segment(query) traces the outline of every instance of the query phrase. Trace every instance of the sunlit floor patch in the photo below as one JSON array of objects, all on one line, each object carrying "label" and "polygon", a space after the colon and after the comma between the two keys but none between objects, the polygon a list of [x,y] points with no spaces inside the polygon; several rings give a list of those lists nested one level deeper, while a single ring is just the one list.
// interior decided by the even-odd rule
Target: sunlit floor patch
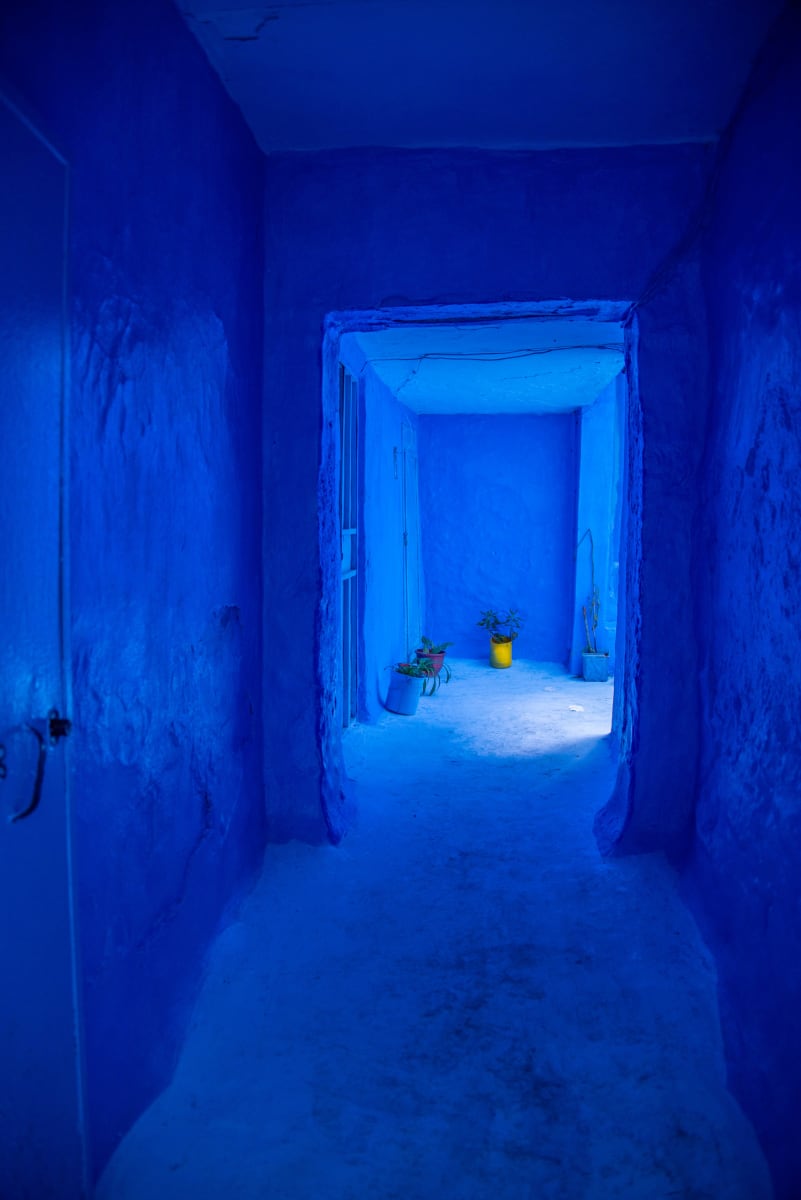
[{"label": "sunlit floor patch", "polygon": [[[436,739],[446,738],[453,749],[486,757],[517,758],[565,750],[569,745],[591,739],[594,744],[611,730],[613,683],[589,683],[569,675],[557,664],[515,661],[510,669],[493,669],[486,664],[469,660],[451,661],[452,681],[442,685],[433,697],[421,697],[414,721],[424,728],[411,735],[419,739],[435,734]],[[353,760],[358,739],[347,734],[345,751]],[[383,721],[393,724],[409,719],[387,714]],[[359,731],[369,738],[368,729]]]},{"label": "sunlit floor patch", "polygon": [[555,667],[516,662],[509,672],[456,662],[453,680],[409,718],[387,715],[375,726],[351,729],[345,751],[361,819],[338,850],[294,845],[270,847],[260,884],[211,953],[208,976],[174,1081],[125,1139],[100,1182],[99,1200],[487,1200],[648,1200],[675,1195],[698,1200],[768,1200],[767,1172],[752,1131],[726,1089],[712,965],[661,856],[601,861],[591,834],[592,815],[609,793],[615,771],[607,740],[613,687],[569,679]]}]

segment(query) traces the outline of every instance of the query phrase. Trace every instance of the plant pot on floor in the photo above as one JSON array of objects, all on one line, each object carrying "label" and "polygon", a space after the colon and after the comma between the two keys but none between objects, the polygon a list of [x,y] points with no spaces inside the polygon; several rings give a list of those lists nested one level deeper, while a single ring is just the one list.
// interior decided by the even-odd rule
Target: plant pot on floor
[{"label": "plant pot on floor", "polygon": [[[454,643],[450,642],[437,642],[424,635],[421,640],[423,645],[415,651],[418,662],[425,659],[431,663],[431,670],[434,676],[439,676],[442,669],[447,649]],[[446,677],[451,676],[449,671],[446,667]]]},{"label": "plant pot on floor", "polygon": [[416,713],[423,684],[423,681],[419,675],[412,675],[393,670],[390,679],[389,689],[385,706],[389,711],[401,715],[412,715]]},{"label": "plant pot on floor", "polygon": [[497,642],[495,638],[491,638],[489,652],[489,660],[492,667],[500,669],[512,667],[512,638],[506,638]]},{"label": "plant pot on floor", "polygon": [[[491,609],[481,612],[481,619],[476,623],[490,633],[490,648],[489,659],[491,667],[500,668],[509,668],[512,664],[512,644],[524,622],[518,610],[510,609],[504,613]],[[503,627],[507,632],[500,632]]]},{"label": "plant pot on floor", "polygon": [[584,651],[582,655],[582,672],[584,681],[607,682],[609,674],[609,657],[607,653]]},{"label": "plant pot on floor", "polygon": [[445,657],[445,651],[437,654],[429,652],[422,648],[415,650],[417,660],[428,659],[431,663],[431,669],[435,675],[439,675],[443,665]]}]

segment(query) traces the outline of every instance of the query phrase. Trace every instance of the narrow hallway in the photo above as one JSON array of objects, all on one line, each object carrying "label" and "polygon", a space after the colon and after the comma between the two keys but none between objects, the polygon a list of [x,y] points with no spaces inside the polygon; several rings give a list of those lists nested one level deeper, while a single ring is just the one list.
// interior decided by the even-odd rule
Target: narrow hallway
[{"label": "narrow hallway", "polygon": [[591,834],[592,817],[612,785],[614,766],[607,744],[613,686],[576,681],[555,666],[516,662],[513,671],[492,671],[477,662],[456,661],[453,680],[411,718],[392,717],[347,731],[345,750],[359,815],[355,829],[338,849],[270,845],[260,883],[212,949],[206,981],[173,1082],[127,1135],[100,1181],[99,1200],[255,1199],[308,1200],[644,1198],[755,1200],[771,1195],[766,1167],[752,1130],[726,1088],[712,963],[661,855],[602,861]]}]

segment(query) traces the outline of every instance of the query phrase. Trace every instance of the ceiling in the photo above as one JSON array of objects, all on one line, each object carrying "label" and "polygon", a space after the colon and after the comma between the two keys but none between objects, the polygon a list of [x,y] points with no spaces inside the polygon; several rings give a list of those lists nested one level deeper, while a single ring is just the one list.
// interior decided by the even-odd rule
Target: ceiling
[{"label": "ceiling", "polygon": [[265,152],[361,146],[540,148],[714,140],[727,123],[758,47],[782,6],[781,0],[557,0],[361,0],[175,0]]},{"label": "ceiling", "polygon": [[[329,0],[175,0],[265,153],[373,146],[400,147],[566,148],[714,140],[727,124],[760,45],[783,0],[557,0]],[[343,336],[343,356],[361,372],[366,363],[406,405],[421,413],[558,412],[589,405],[623,366],[620,324],[574,319],[407,325]]]},{"label": "ceiling", "polygon": [[341,357],[354,374],[362,374],[369,366],[407,408],[426,414],[484,413],[558,413],[589,405],[624,366],[623,332],[619,322],[578,318],[533,318],[526,319],[397,326],[372,332],[344,334],[340,346]]}]

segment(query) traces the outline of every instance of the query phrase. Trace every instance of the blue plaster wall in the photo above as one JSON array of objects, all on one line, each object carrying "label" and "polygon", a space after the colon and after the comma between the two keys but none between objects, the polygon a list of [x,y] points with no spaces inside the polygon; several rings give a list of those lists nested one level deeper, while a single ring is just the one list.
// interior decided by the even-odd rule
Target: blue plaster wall
[{"label": "blue plaster wall", "polygon": [[625,636],[622,692],[618,693],[621,661],[616,662],[616,695],[613,730],[618,747],[619,766],[614,794],[595,820],[595,834],[603,853],[634,853],[664,850],[674,857],[684,854],[692,834],[699,742],[698,640],[691,575],[707,406],[707,346],[705,298],[701,283],[698,247],[698,213],[684,245],[655,274],[635,311],[637,352],[627,351],[628,404],[625,449],[626,508],[625,607],[619,611],[619,632]]},{"label": "blue plaster wall", "polygon": [[168,0],[125,2],[34,0],[1,13],[0,67],[72,162],[71,294],[72,350],[70,527],[75,701],[73,760],[87,1036],[89,1111],[96,1169],[100,1167],[127,1126],[169,1078],[199,977],[203,953],[227,904],[240,893],[259,863],[264,837],[260,727],[260,428],[262,305],[262,160],[237,113]]},{"label": "blue plaster wall", "polygon": [[416,431],[419,418],[394,397],[385,384],[368,369],[364,377],[363,472],[362,506],[363,524],[362,657],[360,665],[360,717],[374,721],[382,712],[391,676],[387,667],[407,657],[404,608],[402,461],[404,423]]},{"label": "blue plaster wall", "polygon": [[[706,146],[673,146],[549,152],[421,151],[362,150],[269,157],[266,194],[265,511],[283,518],[273,522],[265,557],[265,678],[272,700],[264,722],[271,836],[321,840],[340,835],[343,825],[336,747],[339,731],[332,680],[336,680],[337,626],[330,599],[337,594],[339,563],[335,524],[336,452],[331,415],[322,413],[323,365],[320,349],[327,313],[413,304],[476,304],[503,300],[524,302],[562,297],[621,300],[647,296],[651,352],[640,362],[642,411],[631,447],[635,519],[642,515],[663,545],[641,570],[639,543],[626,569],[627,621],[634,635],[627,646],[624,675],[629,693],[620,788],[622,821],[607,825],[607,846],[643,811],[646,844],[686,836],[694,784],[693,705],[685,700],[681,674],[657,674],[646,725],[636,697],[652,663],[662,662],[666,627],[685,648],[679,666],[694,669],[689,573],[694,480],[683,464],[677,505],[675,467],[703,414],[703,348],[692,341],[697,314],[693,299],[661,287],[659,269],[677,250],[702,200],[712,155]],[[280,670],[281,648],[290,640],[298,649],[291,674]],[[648,626],[639,616],[646,584],[655,616]],[[676,762],[673,718],[688,751]]]},{"label": "blue plaster wall", "polygon": [[434,640],[454,641],[451,653],[460,657],[488,658],[488,635],[475,625],[482,610],[518,608],[526,623],[513,648],[517,657],[566,664],[573,610],[573,552],[578,456],[578,419],[573,415],[502,415],[420,416],[420,482],[422,545],[426,584],[425,629]]},{"label": "blue plaster wall", "polygon": [[[619,376],[606,387],[593,404],[580,411],[580,440],[577,511],[575,538],[575,585],[571,648],[569,661],[571,673],[581,673],[582,666],[581,655],[587,640],[582,610],[592,592],[592,557],[595,565],[595,584],[598,589],[600,604],[596,641],[599,651],[608,651],[610,673],[615,670],[621,524],[623,501],[621,482],[622,448],[626,398],[625,380]],[[586,536],[588,529],[593,537]]]},{"label": "blue plaster wall", "polygon": [[801,11],[790,9],[763,53],[738,117],[724,142],[704,259],[704,282],[708,293],[712,386],[695,569],[698,625],[703,639],[701,682],[702,735],[695,837],[688,876],[696,910],[702,917],[717,958],[724,1032],[731,1084],[757,1128],[771,1163],[778,1200],[801,1196],[801,812],[801,752],[798,667],[801,656],[801,300]]}]

